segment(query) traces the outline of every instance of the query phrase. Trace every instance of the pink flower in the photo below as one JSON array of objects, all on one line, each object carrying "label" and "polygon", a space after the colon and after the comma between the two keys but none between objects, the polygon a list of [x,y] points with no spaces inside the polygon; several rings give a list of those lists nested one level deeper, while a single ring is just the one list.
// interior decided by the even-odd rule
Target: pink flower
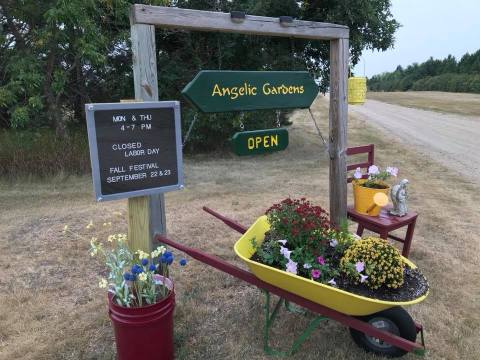
[{"label": "pink flower", "polygon": [[286,266],[286,271],[295,274],[297,274],[297,263],[289,259],[289,261]]},{"label": "pink flower", "polygon": [[324,260],[323,256],[319,256],[317,259],[317,261],[320,265],[324,265],[325,263],[325,258]]},{"label": "pink flower", "polygon": [[361,169],[359,166],[358,169],[357,167],[354,173],[353,176],[355,179],[360,179],[362,178],[362,174]]},{"label": "pink flower", "polygon": [[365,265],[364,262],[357,262],[355,265],[356,270],[359,274],[361,272],[365,269]]},{"label": "pink flower", "polygon": [[311,274],[312,278],[317,279],[320,277],[321,273],[321,271],[317,269],[315,269],[311,271]]},{"label": "pink flower", "polygon": [[371,175],[375,175],[379,174],[379,168],[375,165],[371,165],[368,169],[368,174]]},{"label": "pink flower", "polygon": [[361,283],[365,282],[368,277],[368,276],[360,274],[360,281]]},{"label": "pink flower", "polygon": [[397,177],[398,173],[398,168],[394,167],[387,167],[386,170],[387,173],[392,176]]}]

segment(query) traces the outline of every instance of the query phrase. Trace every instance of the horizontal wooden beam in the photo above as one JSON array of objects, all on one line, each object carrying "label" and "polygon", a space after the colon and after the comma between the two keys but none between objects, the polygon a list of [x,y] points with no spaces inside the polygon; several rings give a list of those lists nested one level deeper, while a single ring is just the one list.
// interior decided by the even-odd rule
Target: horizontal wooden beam
[{"label": "horizontal wooden beam", "polygon": [[243,21],[239,22],[233,22],[229,13],[214,12],[170,7],[151,6],[147,5],[136,4],[131,7],[130,19],[132,24],[147,24],[159,27],[201,31],[212,31],[247,34],[257,35],[290,37],[297,38],[330,40],[339,39],[348,39],[349,35],[349,31],[348,27],[336,24],[296,20],[287,24],[280,24],[279,18],[266,17],[247,15]]}]

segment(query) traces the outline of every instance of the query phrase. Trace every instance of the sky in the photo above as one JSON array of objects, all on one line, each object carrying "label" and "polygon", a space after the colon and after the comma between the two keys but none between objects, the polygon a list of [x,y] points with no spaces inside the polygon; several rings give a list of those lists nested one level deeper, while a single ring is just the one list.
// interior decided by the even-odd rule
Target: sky
[{"label": "sky", "polygon": [[480,48],[480,0],[392,0],[391,10],[394,17],[402,26],[396,31],[394,48],[381,52],[368,50],[364,52],[360,61],[354,69],[356,75],[369,77],[383,72],[394,71],[398,65],[405,67],[415,62],[421,63],[427,60],[431,56],[435,58],[443,58],[451,54],[458,59],[467,52],[472,53]]}]

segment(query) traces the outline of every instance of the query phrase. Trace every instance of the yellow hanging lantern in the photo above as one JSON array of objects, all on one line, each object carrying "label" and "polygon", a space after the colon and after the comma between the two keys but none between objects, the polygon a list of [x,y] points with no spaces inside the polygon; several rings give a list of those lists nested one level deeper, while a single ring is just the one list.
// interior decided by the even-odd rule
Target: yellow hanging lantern
[{"label": "yellow hanging lantern", "polygon": [[366,86],[366,77],[350,77],[348,80],[348,103],[353,105],[358,104],[364,104],[366,96],[367,87]]}]

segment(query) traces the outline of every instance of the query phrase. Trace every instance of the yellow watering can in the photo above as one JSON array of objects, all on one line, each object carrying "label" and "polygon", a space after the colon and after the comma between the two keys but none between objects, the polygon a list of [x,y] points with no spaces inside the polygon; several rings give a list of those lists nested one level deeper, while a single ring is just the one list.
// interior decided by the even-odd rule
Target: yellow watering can
[{"label": "yellow watering can", "polygon": [[369,214],[373,211],[378,207],[381,207],[379,208],[386,206],[388,203],[388,197],[386,194],[379,192],[378,192],[374,195],[373,199],[374,203],[370,208],[368,208],[366,212]]}]

